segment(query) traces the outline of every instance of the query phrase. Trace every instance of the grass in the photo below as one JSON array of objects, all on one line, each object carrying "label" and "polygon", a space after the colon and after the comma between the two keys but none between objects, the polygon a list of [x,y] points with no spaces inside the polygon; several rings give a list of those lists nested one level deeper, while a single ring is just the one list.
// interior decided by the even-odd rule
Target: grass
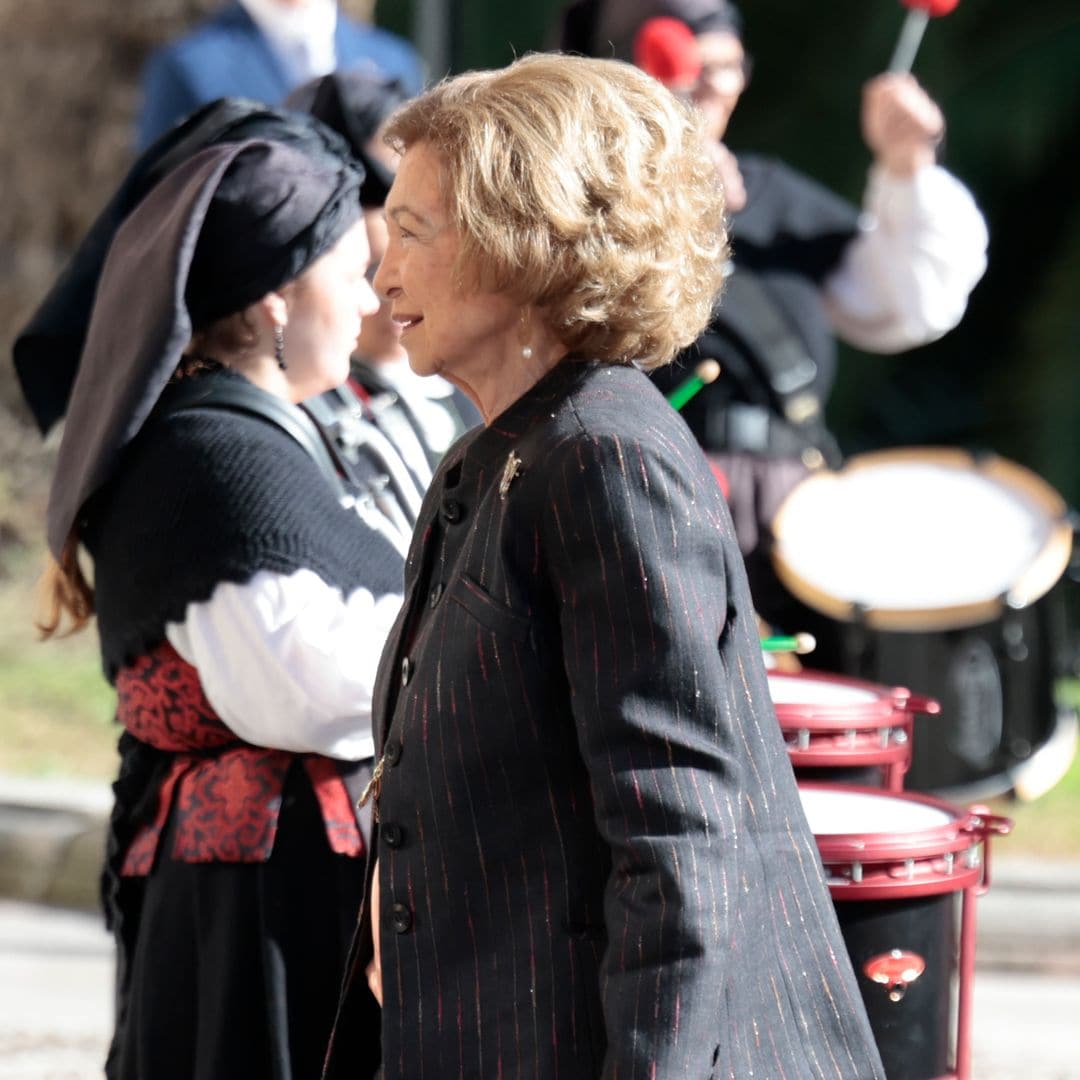
[{"label": "grass", "polygon": [[[1018,855],[1054,858],[1080,858],[1080,754],[1077,754],[1065,775],[1050,791],[1032,802],[1020,802],[1014,799],[997,799],[989,802],[990,810],[1014,820],[1013,833],[995,842],[995,851],[1000,855]],[[1080,680],[1067,680],[1058,688],[1062,701],[1080,709]]]},{"label": "grass", "polygon": [[115,746],[118,732],[113,722],[115,695],[101,673],[96,634],[92,628],[70,638],[41,643],[33,626],[36,575],[41,556],[24,550],[13,553],[8,549],[0,582],[0,771],[29,775],[73,776],[111,779],[116,767]]}]

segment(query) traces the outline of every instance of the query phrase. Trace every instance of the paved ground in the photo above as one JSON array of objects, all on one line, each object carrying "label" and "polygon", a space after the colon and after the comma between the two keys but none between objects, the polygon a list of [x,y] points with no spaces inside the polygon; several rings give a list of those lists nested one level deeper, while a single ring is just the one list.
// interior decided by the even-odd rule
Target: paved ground
[{"label": "paved ground", "polygon": [[[110,1022],[112,964],[110,942],[95,916],[0,900],[0,1080],[87,1080],[100,1077]],[[1080,1080],[1080,972],[1045,974],[1034,971],[979,970],[976,975],[974,1012],[974,1080]]]},{"label": "paved ground", "polygon": [[[106,785],[30,782],[0,775],[0,1080],[78,1080],[100,1077],[111,1023],[112,950],[99,916],[92,913],[110,795]],[[991,890],[978,901],[977,970],[974,991],[973,1080],[1080,1080],[1080,863],[1008,858],[1008,839],[994,844]]]}]

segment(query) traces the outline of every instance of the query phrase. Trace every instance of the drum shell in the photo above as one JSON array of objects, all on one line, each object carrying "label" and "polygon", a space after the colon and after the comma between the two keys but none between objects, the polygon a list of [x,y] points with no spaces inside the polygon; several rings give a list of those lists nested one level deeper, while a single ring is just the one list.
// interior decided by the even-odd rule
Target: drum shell
[{"label": "drum shell", "polygon": [[954,798],[984,797],[1012,789],[1011,770],[1027,761],[1054,734],[1058,713],[1053,694],[1054,683],[1066,671],[1064,587],[1060,584],[1031,606],[1019,610],[1007,609],[994,621],[960,629],[915,632],[881,631],[854,623],[840,623],[793,600],[784,617],[788,624],[813,633],[818,646],[806,660],[807,666],[876,682],[905,685],[940,702],[941,716],[915,716],[911,762],[904,784],[909,790],[941,793]]},{"label": "drum shell", "polygon": [[[895,901],[840,901],[835,903],[838,920],[869,1019],[870,1025],[889,1080],[931,1080],[948,1075],[952,1049],[953,980],[957,965],[957,893],[952,893]],[[910,983],[899,1000],[891,1000],[887,988],[871,978],[866,969],[870,962],[894,949],[917,954],[927,965],[918,978]]]},{"label": "drum shell", "polygon": [[932,1080],[949,1075],[960,1031],[954,1008],[962,978],[959,918],[961,907],[983,883],[986,837],[1005,825],[977,809],[967,810],[928,795],[884,792],[870,788],[800,784],[800,795],[814,834],[845,944],[889,1080]]}]

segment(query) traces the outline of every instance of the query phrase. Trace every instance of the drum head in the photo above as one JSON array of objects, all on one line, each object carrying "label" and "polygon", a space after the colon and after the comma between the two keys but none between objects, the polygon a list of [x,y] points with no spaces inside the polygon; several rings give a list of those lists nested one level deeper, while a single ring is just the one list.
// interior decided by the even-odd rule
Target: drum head
[{"label": "drum head", "polygon": [[862,711],[877,704],[883,699],[891,702],[891,695],[887,688],[843,677],[822,676],[811,673],[791,673],[767,672],[770,694],[775,707],[781,710],[786,706],[823,707],[829,709]]},{"label": "drum head", "polygon": [[820,840],[827,837],[876,835],[881,836],[900,834],[911,837],[952,824],[958,815],[944,806],[906,796],[863,790],[801,785],[799,791],[802,805],[812,832]]},{"label": "drum head", "polygon": [[1023,609],[1044,595],[1063,574],[1071,554],[1072,534],[1064,501],[1049,485],[1025,468],[994,456],[977,459],[959,450],[915,448],[853,456],[841,471],[814,473],[787,497],[774,520],[774,562],[778,576],[795,597],[816,610],[841,621],[865,620],[867,625],[886,630],[937,630],[974,625],[995,619],[1004,605]]}]

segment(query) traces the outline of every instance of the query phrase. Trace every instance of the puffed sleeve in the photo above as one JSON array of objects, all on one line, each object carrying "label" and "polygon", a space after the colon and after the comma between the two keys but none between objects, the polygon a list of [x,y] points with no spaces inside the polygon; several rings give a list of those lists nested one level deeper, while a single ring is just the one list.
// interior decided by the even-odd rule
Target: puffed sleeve
[{"label": "puffed sleeve", "polygon": [[208,601],[188,605],[184,621],[166,624],[167,637],[178,653],[198,670],[203,689],[217,713],[233,732],[252,744],[302,752],[314,752],[350,761],[373,756],[371,721],[372,692],[379,655],[402,600],[397,594],[377,597],[361,586],[345,597],[308,569],[285,575],[260,570],[246,584],[220,583]]},{"label": "puffed sleeve", "polygon": [[759,661],[734,644],[733,630],[753,617],[744,583],[731,575],[734,535],[715,480],[690,440],[665,441],[647,434],[635,439],[581,437],[552,456],[548,541],[560,610],[562,651],[581,754],[589,771],[598,827],[613,855],[605,897],[606,951],[601,981],[608,1047],[604,1075],[707,1076],[722,1014],[718,994],[732,939],[732,890],[741,877],[739,835],[746,767],[735,701],[742,663]]},{"label": "puffed sleeve", "polygon": [[943,168],[931,165],[908,178],[892,177],[880,168],[871,169],[860,232],[847,248],[842,265],[825,281],[824,296],[833,326],[844,341],[873,352],[892,353],[933,341],[955,327],[962,319],[970,294],[986,268],[988,236],[986,223],[967,187]]}]

